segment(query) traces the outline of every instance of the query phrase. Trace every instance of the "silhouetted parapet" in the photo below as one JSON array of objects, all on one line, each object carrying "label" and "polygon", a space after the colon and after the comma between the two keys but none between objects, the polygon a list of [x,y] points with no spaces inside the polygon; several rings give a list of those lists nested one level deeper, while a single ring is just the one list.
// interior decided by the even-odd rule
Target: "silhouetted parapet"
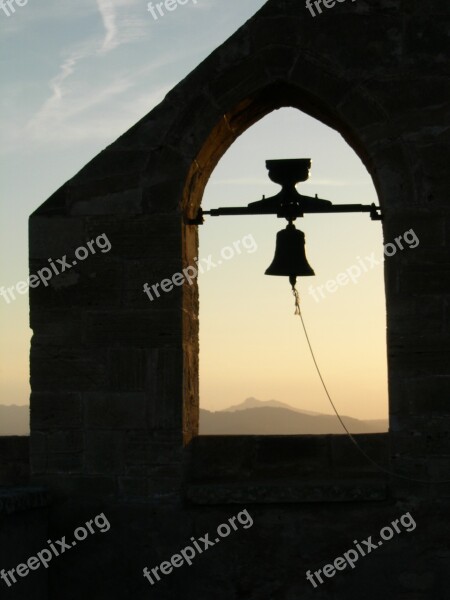
[{"label": "silhouetted parapet", "polygon": [[[318,502],[386,501],[388,495],[388,477],[357,451],[346,435],[263,436],[259,435],[245,436],[219,436],[200,436],[192,440],[188,447],[190,469],[187,474],[185,492],[187,501],[197,505],[234,504],[270,504]],[[388,462],[387,434],[354,435],[361,447],[385,468]]]}]

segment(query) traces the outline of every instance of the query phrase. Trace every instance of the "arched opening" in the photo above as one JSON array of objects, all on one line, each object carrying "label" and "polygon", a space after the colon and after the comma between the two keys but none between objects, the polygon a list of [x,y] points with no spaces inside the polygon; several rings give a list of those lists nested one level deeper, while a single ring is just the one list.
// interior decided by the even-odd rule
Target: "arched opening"
[{"label": "arched opening", "polygon": [[[287,278],[263,276],[273,256],[276,232],[285,227],[286,220],[266,216],[205,217],[205,224],[199,228],[199,256],[204,272],[199,274],[200,302],[200,434],[312,434],[345,433],[330,406],[313,365],[299,319],[293,315],[293,302]],[[322,370],[340,413],[352,433],[373,433],[387,430],[387,381],[382,233],[380,223],[371,221],[366,213],[346,214],[308,215],[296,221],[297,228],[305,232],[307,257],[316,273],[316,277],[298,278],[303,314]],[[283,108],[264,117],[234,143],[221,160],[207,184],[202,203],[204,209],[220,206],[244,206],[253,201],[277,193],[279,187],[268,179],[264,159],[302,157],[313,157],[313,164],[309,181],[297,186],[302,193],[330,200],[337,204],[379,202],[372,181],[358,157],[337,132],[294,108]]]},{"label": "arched opening", "polygon": [[[265,88],[260,94],[242,102],[233,110],[223,115],[209,135],[191,166],[184,190],[183,202],[186,215],[191,218],[195,216],[202,200],[205,187],[214,168],[230,146],[240,135],[255,123],[276,109],[284,107],[294,107],[328,125],[340,133],[347,143],[352,147],[368,169],[370,168],[369,156],[353,133],[318,99],[288,85],[282,83]],[[198,359],[198,290],[196,284],[188,289],[184,296],[184,377],[185,383],[183,423],[185,443],[198,433],[199,410]],[[191,264],[199,256],[198,247],[198,233],[195,227],[185,226],[184,234],[183,260],[186,265]],[[378,256],[382,256],[381,227],[369,221],[367,217],[359,215],[352,218],[367,219],[366,226],[378,230]],[[288,285],[283,293],[283,299],[288,298],[286,310],[293,312]],[[352,224],[352,219],[341,215],[340,222],[351,229],[356,227]],[[275,232],[285,226],[274,218],[271,222]],[[332,230],[334,221],[329,221],[326,228],[331,236],[336,234]],[[325,216],[320,215],[317,228],[325,227]],[[379,324],[380,331],[385,335],[385,322],[383,318]],[[308,232],[308,252],[312,252],[311,237]],[[315,237],[314,243],[323,244],[323,237]],[[386,396],[381,402],[382,410],[386,411]],[[245,199],[241,196],[244,205],[258,197]],[[352,261],[359,255],[356,245]],[[261,176],[263,172],[264,164],[259,164]],[[336,195],[332,199],[335,203],[340,201]],[[296,331],[297,339],[301,338],[300,331]],[[264,260],[270,262],[273,253]],[[367,371],[371,368],[369,359],[367,363]],[[372,317],[366,312],[366,317],[369,321]],[[271,235],[272,245],[276,236]],[[321,196],[328,197],[318,189]],[[265,281],[261,271],[261,282]],[[277,158],[269,155],[264,158]],[[313,156],[313,160],[317,164],[317,159]],[[299,327],[294,321],[293,327]],[[349,202],[345,198],[341,202]],[[300,157],[297,151],[295,156]]]}]

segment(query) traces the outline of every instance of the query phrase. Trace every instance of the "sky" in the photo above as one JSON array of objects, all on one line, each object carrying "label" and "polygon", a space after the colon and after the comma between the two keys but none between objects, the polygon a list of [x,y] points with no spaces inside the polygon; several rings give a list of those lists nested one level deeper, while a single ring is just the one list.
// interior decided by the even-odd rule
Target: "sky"
[{"label": "sky", "polygon": [[[0,285],[9,286],[27,278],[27,222],[29,214],[93,157],[157,105],[171,89],[264,4],[264,0],[193,0],[155,20],[143,0],[31,0],[8,15],[0,9],[1,154]],[[274,254],[276,233],[287,224],[274,216],[207,218],[200,232],[200,256],[223,262],[200,276],[200,377],[202,409],[219,410],[253,395],[261,400],[276,399],[315,412],[332,413],[312,363],[287,280],[263,275]],[[299,280],[303,316],[327,385],[341,413],[361,418],[384,418],[387,414],[387,391],[382,229],[380,222],[372,222],[366,214],[308,215],[295,223],[306,235],[306,255],[317,276]],[[357,156],[338,133],[294,109],[286,108],[270,114],[241,136],[223,157],[206,186],[203,207],[245,205],[280,189],[268,179],[264,161],[276,158],[312,158],[311,178],[298,189],[340,203],[365,203],[378,202],[371,178]],[[27,293],[8,304],[0,297],[0,403],[26,405],[29,400],[29,354],[28,297]],[[339,285],[334,292],[317,292],[316,288],[359,263],[361,274],[354,283]]]}]

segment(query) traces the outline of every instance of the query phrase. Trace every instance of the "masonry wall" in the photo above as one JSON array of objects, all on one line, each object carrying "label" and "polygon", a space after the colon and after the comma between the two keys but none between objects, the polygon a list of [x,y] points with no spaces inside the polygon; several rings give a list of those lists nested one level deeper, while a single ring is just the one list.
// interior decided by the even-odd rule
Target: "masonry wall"
[{"label": "masonry wall", "polygon": [[[2,480],[0,484],[0,571],[7,571],[26,561],[42,549],[48,537],[48,498],[46,490],[24,486],[4,487],[5,483],[12,484],[10,480],[6,481]],[[1,585],[1,599],[7,600],[48,600],[48,571],[42,568],[23,580],[16,574],[16,584],[12,578],[8,578],[9,586],[2,578]],[[0,437],[0,445],[4,444]]]},{"label": "masonry wall", "polygon": [[0,436],[0,486],[27,485],[30,479],[30,463],[29,440],[29,436]]},{"label": "masonry wall", "polygon": [[[198,291],[195,285],[179,287],[152,304],[142,290],[144,282],[159,281],[193,262],[198,246],[196,227],[185,223],[198,212],[205,183],[220,158],[237,137],[261,117],[280,106],[295,106],[339,131],[365,163],[375,182],[384,216],[383,229],[387,241],[412,227],[422,242],[414,252],[396,254],[386,265],[387,342],[391,423],[389,436],[361,437],[360,444],[385,467],[405,476],[427,481],[449,479],[449,367],[450,223],[448,201],[448,69],[444,57],[449,11],[447,3],[392,0],[346,2],[313,20],[297,0],[270,0],[259,13],[185,79],[158,106],[46,201],[30,218],[30,273],[73,250],[106,232],[112,246],[108,253],[99,253],[31,292],[31,463],[34,482],[48,487],[54,499],[50,531],[61,534],[102,510],[111,518],[111,532],[93,539],[50,572],[50,599],[65,585],[66,598],[77,598],[94,580],[95,598],[147,598],[151,588],[141,575],[142,566],[154,566],[187,544],[190,537],[204,534],[246,506],[255,517],[254,527],[205,555],[196,566],[185,568],[158,585],[158,598],[272,598],[347,597],[444,598],[444,564],[450,553],[441,527],[448,512],[449,484],[420,483],[386,475],[362,461],[346,439],[236,441],[240,451],[228,439],[198,439]],[[405,534],[345,579],[334,579],[316,591],[305,579],[305,570],[327,563],[357,540],[376,532],[407,509],[417,518],[416,547]],[[223,456],[236,458],[224,465]]]}]

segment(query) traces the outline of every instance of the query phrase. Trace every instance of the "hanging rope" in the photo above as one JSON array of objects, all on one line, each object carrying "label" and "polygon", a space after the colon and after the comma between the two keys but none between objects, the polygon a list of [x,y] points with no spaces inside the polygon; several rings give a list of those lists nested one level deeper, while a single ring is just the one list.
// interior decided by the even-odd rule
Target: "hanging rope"
[{"label": "hanging rope", "polygon": [[361,447],[358,442],[351,433],[343,421],[335,406],[324,380],[317,362],[302,315],[300,307],[300,296],[298,290],[296,289],[295,282],[291,281],[292,290],[295,301],[295,312],[294,314],[299,316],[310,352],[312,359],[326,395],[340,423],[347,434],[360,453],[372,464],[381,471],[391,476],[415,482],[426,484],[441,484],[450,483],[450,480],[444,480],[436,481],[413,478],[396,473],[384,467],[372,459]]}]

